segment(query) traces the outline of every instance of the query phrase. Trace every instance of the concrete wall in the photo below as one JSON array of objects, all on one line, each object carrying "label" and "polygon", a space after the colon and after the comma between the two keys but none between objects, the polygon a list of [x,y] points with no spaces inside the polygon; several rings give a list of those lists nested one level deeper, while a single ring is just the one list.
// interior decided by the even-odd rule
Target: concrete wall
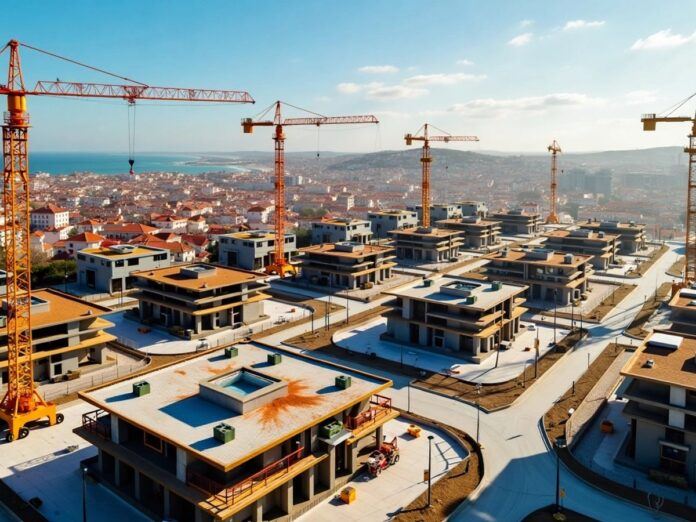
[{"label": "concrete wall", "polygon": [[[121,280],[122,287],[125,291],[126,285],[126,278],[130,276],[132,272],[167,267],[171,266],[171,259],[169,251],[163,250],[150,255],[138,257],[138,264],[134,265],[128,265],[128,259],[113,260],[82,253],[78,253],[78,257],[83,255],[84,259],[77,258],[77,266],[78,282],[80,286],[87,288],[87,271],[91,270],[95,272],[95,286],[92,290],[96,293],[112,293],[114,285],[112,281],[119,279]],[[154,255],[166,254],[165,260],[155,261]],[[123,266],[118,268],[115,261],[124,261]]]}]

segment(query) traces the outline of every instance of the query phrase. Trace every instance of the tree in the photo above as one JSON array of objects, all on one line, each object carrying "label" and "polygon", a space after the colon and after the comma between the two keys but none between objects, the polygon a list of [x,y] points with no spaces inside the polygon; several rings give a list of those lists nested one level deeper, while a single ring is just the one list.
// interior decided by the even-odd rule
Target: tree
[{"label": "tree", "polygon": [[33,287],[42,287],[59,284],[65,282],[66,278],[69,280],[73,279],[76,274],[76,260],[55,260],[57,261],[37,262],[32,263],[31,278]]},{"label": "tree", "polygon": [[296,237],[296,243],[298,248],[306,247],[311,245],[311,230],[304,228],[296,228],[292,230]]}]

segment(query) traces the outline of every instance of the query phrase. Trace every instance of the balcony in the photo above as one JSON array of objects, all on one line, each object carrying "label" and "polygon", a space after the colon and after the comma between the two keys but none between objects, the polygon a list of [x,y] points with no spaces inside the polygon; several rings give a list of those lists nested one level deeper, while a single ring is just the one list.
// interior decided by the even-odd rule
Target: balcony
[{"label": "balcony", "polygon": [[208,477],[189,468],[187,470],[186,483],[211,497],[199,504],[219,518],[225,518],[238,511],[278,486],[314,464],[317,459],[311,455],[304,458],[304,446],[296,450],[252,475],[231,486],[225,486]]},{"label": "balcony", "polygon": [[382,395],[374,394],[370,401],[370,407],[366,410],[355,416],[346,418],[345,426],[352,431],[353,435],[349,442],[356,440],[366,433],[382,425],[388,421],[395,418],[399,415],[397,410],[392,410],[391,399]]},{"label": "balcony", "polygon": [[100,409],[99,409],[82,414],[82,427],[88,432],[99,436],[104,439],[111,440],[111,425],[110,414]]}]

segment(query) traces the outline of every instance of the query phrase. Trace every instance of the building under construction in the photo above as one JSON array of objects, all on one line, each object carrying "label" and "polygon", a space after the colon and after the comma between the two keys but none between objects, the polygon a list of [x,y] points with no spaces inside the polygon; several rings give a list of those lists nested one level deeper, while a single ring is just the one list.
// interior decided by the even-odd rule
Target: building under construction
[{"label": "building under construction", "polygon": [[98,449],[98,458],[91,462],[89,470],[153,518],[193,521],[260,521],[288,520],[301,515],[350,480],[361,468],[360,451],[383,439],[383,424],[399,416],[381,392],[391,386],[392,381],[261,343],[244,343],[181,361],[147,375],[129,379],[80,393],[80,397],[97,409],[83,415],[83,424],[74,431]]}]

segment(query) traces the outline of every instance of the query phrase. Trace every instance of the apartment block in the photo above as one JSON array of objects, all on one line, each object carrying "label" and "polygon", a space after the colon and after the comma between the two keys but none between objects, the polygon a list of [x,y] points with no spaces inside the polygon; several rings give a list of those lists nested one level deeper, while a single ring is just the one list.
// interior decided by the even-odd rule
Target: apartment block
[{"label": "apartment block", "polygon": [[393,239],[397,258],[401,260],[420,262],[425,264],[452,261],[456,260],[460,254],[461,242],[460,233],[456,231],[429,227],[415,227],[407,229],[393,231],[389,233]]},{"label": "apartment block", "polygon": [[391,247],[349,242],[315,245],[301,249],[303,255],[300,259],[301,267],[301,277],[308,282],[325,287],[351,290],[368,286],[372,284],[380,284],[392,277],[392,268],[397,264],[393,262],[395,249]]},{"label": "apartment block", "polygon": [[[232,267],[260,271],[273,262],[275,245],[275,232],[267,230],[253,230],[220,235],[218,243],[220,263]],[[286,261],[291,262],[297,254],[296,239],[295,234],[285,232],[284,252]]]},{"label": "apartment block", "polygon": [[498,282],[487,282],[452,276],[422,280],[421,284],[410,288],[385,293],[396,297],[393,311],[388,314],[387,337],[401,343],[417,345],[440,351],[452,352],[479,363],[492,353],[499,342],[512,340],[520,328],[520,316],[528,310],[520,305],[525,302],[523,295],[528,288],[523,285]]},{"label": "apartment block", "polygon": [[418,226],[418,212],[398,209],[396,210],[381,210],[368,213],[368,219],[371,224],[371,230],[375,239],[384,239],[389,237],[389,232]]},{"label": "apartment block", "polygon": [[[31,300],[32,338],[34,373],[35,380],[39,382],[60,380],[67,375],[79,375],[80,371],[105,363],[109,350],[106,346],[108,342],[112,341],[116,338],[104,330],[114,325],[102,317],[112,311],[108,308],[90,303],[53,289],[33,290]],[[0,315],[0,370],[3,384],[7,382],[8,364],[7,337],[7,301],[3,299]]]},{"label": "apartment block", "polygon": [[484,257],[490,261],[485,270],[489,279],[511,282],[528,286],[526,296],[528,300],[537,300],[555,303],[561,306],[565,306],[582,298],[589,290],[589,277],[593,272],[591,264],[592,256],[584,255],[564,254],[541,248],[527,250],[505,248],[498,252],[489,254]]},{"label": "apartment block", "polygon": [[348,241],[366,244],[370,242],[373,234],[371,228],[371,222],[366,220],[347,218],[335,218],[312,223],[312,227],[311,231],[313,244],[342,242]]},{"label": "apartment block", "polygon": [[650,473],[654,479],[685,487],[696,484],[696,444],[696,339],[663,333],[654,333],[649,335],[620,372],[626,378],[618,393],[629,401],[622,412],[631,425],[623,456]]},{"label": "apartment block", "polygon": [[264,276],[254,272],[207,264],[196,264],[148,270],[133,273],[139,292],[134,296],[139,300],[138,317],[142,323],[168,328],[174,334],[187,338],[195,338],[223,330],[235,328],[251,324],[267,317],[263,313],[263,301],[270,296],[262,292],[269,287]]},{"label": "apartment block", "polygon": [[480,218],[485,219],[488,215],[489,210],[485,202],[479,201],[463,201],[457,204],[460,208],[461,216],[477,216]]},{"label": "apartment block", "polygon": [[[435,222],[439,220],[448,219],[459,217],[462,215],[460,205],[456,204],[435,204],[430,206],[430,212],[431,222]],[[422,205],[416,205],[414,206],[408,206],[407,209],[411,211],[416,211],[420,221],[422,218]]]},{"label": "apartment block", "polygon": [[596,232],[586,229],[577,229],[575,230],[555,230],[545,234],[546,241],[545,246],[549,249],[566,253],[592,255],[592,266],[597,270],[607,270],[611,264],[616,263],[616,256],[619,250],[619,240],[617,235],[608,234],[602,231]]},{"label": "apartment block", "polygon": [[279,348],[255,342],[237,344],[228,348],[178,362],[149,374],[79,393],[81,398],[96,409],[83,415],[82,425],[73,431],[97,448],[97,458],[89,464],[90,470],[132,504],[144,506],[151,518],[200,522],[285,521],[299,517],[323,499],[328,498],[363,469],[357,458],[383,439],[383,425],[399,415],[382,391],[392,386],[392,381]]},{"label": "apartment block", "polygon": [[696,289],[689,287],[675,289],[669,304],[670,310],[669,318],[671,322],[670,331],[680,335],[696,336]]},{"label": "apartment block", "polygon": [[511,210],[493,213],[491,218],[500,222],[502,233],[512,235],[535,235],[541,232],[542,224],[542,217],[540,213],[536,212],[530,212],[520,209],[511,209]]},{"label": "apartment block", "polygon": [[171,266],[170,251],[157,248],[142,246],[120,244],[109,246],[82,250],[77,252],[77,280],[80,286],[92,290],[96,293],[117,293],[135,288],[132,272],[145,269],[153,269]]},{"label": "apartment block", "polygon": [[437,221],[438,227],[450,230],[454,230],[462,233],[462,248],[478,250],[486,249],[500,245],[501,226],[499,221],[482,219],[477,216],[466,216],[464,217],[448,219]]},{"label": "apartment block", "polygon": [[645,248],[646,240],[645,225],[636,223],[632,221],[625,223],[617,221],[603,221],[587,219],[589,220],[577,222],[576,225],[581,228],[588,229],[597,232],[601,231],[611,235],[618,235],[620,246],[620,253],[625,254],[633,254]]},{"label": "apartment block", "polygon": [[49,204],[45,206],[31,211],[30,216],[30,225],[32,229],[61,229],[69,225],[69,211],[53,204]]}]

